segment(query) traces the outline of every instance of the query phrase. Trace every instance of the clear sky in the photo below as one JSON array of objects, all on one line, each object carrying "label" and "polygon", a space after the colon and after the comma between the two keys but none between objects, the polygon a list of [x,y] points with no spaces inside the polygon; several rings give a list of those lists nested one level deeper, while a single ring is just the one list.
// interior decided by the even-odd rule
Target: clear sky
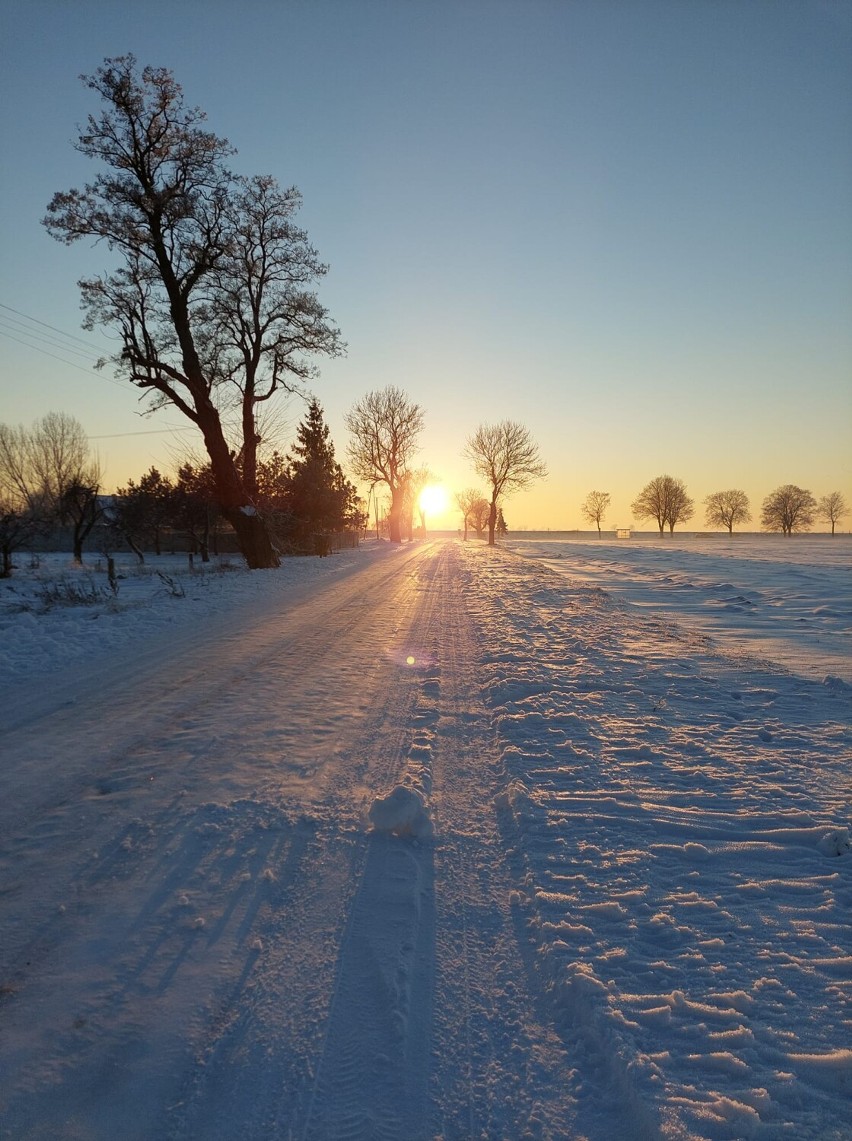
[{"label": "clear sky", "polygon": [[[507,502],[509,528],[583,527],[578,506],[591,488],[611,491],[610,525],[630,525],[630,503],[647,480],[663,472],[682,478],[698,504],[711,491],[741,486],[757,515],[762,498],[781,482],[852,495],[852,5],[825,0],[217,0],[0,0],[0,227],[0,421],[28,424],[51,409],[76,415],[98,448],[109,490],[155,465],[167,471],[185,435],[151,434],[183,423],[175,411],[141,420],[137,391],[87,367],[114,340],[81,331],[77,278],[114,264],[106,247],[60,246],[39,224],[51,195],[93,178],[96,166],[72,149],[75,129],[100,103],[77,79],[111,56],[133,52],[141,64],[172,68],[190,103],[205,108],[211,129],[237,146],[236,170],[273,175],[305,196],[300,220],[331,270],[318,290],[348,345],[346,358],[324,363],[314,389],[326,411],[339,459],[345,458],[344,411],[369,390],[397,384],[427,410],[421,457],[454,490],[477,483],[461,451],[478,423],[508,418],[527,424],[551,470],[547,481]],[[86,343],[35,341],[22,327],[54,336],[38,320]],[[304,406],[291,403],[281,444],[286,447]]]}]

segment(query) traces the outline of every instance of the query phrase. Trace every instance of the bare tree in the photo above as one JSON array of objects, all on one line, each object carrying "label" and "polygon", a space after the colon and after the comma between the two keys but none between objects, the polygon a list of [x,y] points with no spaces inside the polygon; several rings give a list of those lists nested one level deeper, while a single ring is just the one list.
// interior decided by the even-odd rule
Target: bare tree
[{"label": "bare tree", "polygon": [[101,474],[98,462],[90,453],[88,438],[81,424],[73,417],[63,413],[48,413],[34,424],[30,430],[0,426],[0,493],[10,516],[15,514],[19,522],[13,529],[10,518],[7,528],[20,537],[20,521],[27,520],[27,531],[59,523],[68,525],[72,528],[74,561],[82,562],[82,545],[99,517],[98,496]]},{"label": "bare tree", "polygon": [[[200,429],[210,461],[221,511],[233,528],[247,563],[251,568],[277,565],[269,532],[254,503],[258,406],[310,373],[307,357],[318,352],[333,356],[341,350],[338,335],[307,286],[326,271],[291,219],[299,201],[296,191],[281,192],[271,178],[240,179],[225,164],[234,152],[228,142],[203,129],[204,112],[184,105],[182,90],[168,70],[145,68],[139,77],[133,55],[108,60],[84,81],[107,105],[98,118],[91,116],[75,147],[108,168],[83,189],[54,194],[44,223],[51,234],[68,245],[82,238],[103,239],[122,259],[116,271],[80,282],[88,329],[103,323],[119,330],[122,348],[113,363],[130,382],[152,394],[151,410],[172,404]],[[226,423],[232,414],[240,426],[229,436]]]},{"label": "bare tree", "polygon": [[599,537],[601,533],[601,524],[610,504],[611,498],[610,493],[593,490],[589,492],[581,508],[582,515],[588,522],[596,525]]},{"label": "bare tree", "polygon": [[45,501],[51,513],[58,514],[63,496],[70,487],[77,484],[98,485],[100,481],[100,469],[96,459],[91,456],[88,438],[82,424],[69,414],[50,412],[35,423],[29,433],[23,430],[25,457],[24,480],[31,496],[36,496]]},{"label": "bare tree", "polygon": [[482,533],[487,522],[489,507],[488,500],[484,497],[479,489],[467,488],[455,495],[455,502],[462,514],[463,520],[463,535],[465,542],[467,539],[469,526],[473,526],[477,533]]},{"label": "bare tree", "polygon": [[71,528],[74,561],[80,565],[83,560],[83,545],[96,524],[100,521],[103,515],[99,498],[99,486],[98,482],[76,481],[66,486],[59,503],[58,518]]},{"label": "bare tree", "polygon": [[803,489],[795,485],[789,484],[777,488],[765,498],[762,508],[761,521],[763,528],[770,531],[779,531],[788,536],[795,531],[808,530],[812,524],[817,506],[816,500],[809,490]]},{"label": "bare tree", "polygon": [[357,478],[372,486],[382,483],[388,487],[391,500],[389,518],[390,540],[400,542],[405,493],[410,462],[418,449],[418,438],[423,427],[424,413],[421,407],[411,401],[403,391],[392,385],[382,390],[369,393],[345,415],[345,424],[351,436],[348,453],[351,470]]},{"label": "bare tree", "polygon": [[300,382],[318,375],[310,357],[315,355],[338,356],[344,351],[339,334],[309,286],[328,272],[302,230],[292,221],[301,204],[301,196],[294,187],[282,191],[270,176],[238,179],[229,206],[229,242],[214,272],[205,354],[209,374],[222,377],[221,393],[233,400],[239,415],[240,468],[245,486],[253,501],[257,494],[257,454],[261,439],[260,409],[278,392],[293,392]]},{"label": "bare tree", "polygon": [[14,428],[0,423],[0,555],[2,559],[1,577],[6,578],[12,575],[14,552],[24,546],[37,534],[42,522],[37,503],[31,496],[26,479],[26,435],[23,428]]},{"label": "bare tree", "polygon": [[656,520],[661,534],[667,524],[672,534],[677,523],[686,521],[691,518],[694,512],[693,500],[688,496],[685,485],[682,481],[668,475],[662,475],[650,481],[631,505],[631,509],[637,518],[652,518]]},{"label": "bare tree", "polygon": [[752,517],[748,497],[742,490],[732,489],[711,494],[704,500],[705,508],[705,520],[708,526],[722,526],[727,528],[729,534],[733,532],[733,525],[750,521]]},{"label": "bare tree", "polygon": [[527,428],[515,422],[506,420],[493,425],[482,424],[467,442],[464,455],[472,462],[475,472],[486,481],[491,491],[488,527],[488,544],[494,546],[500,499],[529,486],[533,481],[547,477],[547,467],[540,457],[538,449]]},{"label": "bare tree", "polygon": [[17,509],[35,507],[34,496],[36,490],[33,486],[29,472],[28,451],[28,434],[22,426],[16,428],[5,424],[0,424],[0,495],[5,503],[13,506]]},{"label": "bare tree", "polygon": [[11,577],[13,569],[13,553],[27,544],[39,531],[39,519],[26,504],[10,501],[0,492],[0,567],[0,578]]},{"label": "bare tree", "polygon": [[831,534],[834,535],[837,522],[850,511],[849,510],[843,495],[836,491],[822,497],[819,501],[817,508],[817,517],[831,523]]},{"label": "bare tree", "polygon": [[483,536],[487,531],[490,515],[490,504],[487,498],[483,497],[473,505],[471,516],[471,523],[478,537]]}]

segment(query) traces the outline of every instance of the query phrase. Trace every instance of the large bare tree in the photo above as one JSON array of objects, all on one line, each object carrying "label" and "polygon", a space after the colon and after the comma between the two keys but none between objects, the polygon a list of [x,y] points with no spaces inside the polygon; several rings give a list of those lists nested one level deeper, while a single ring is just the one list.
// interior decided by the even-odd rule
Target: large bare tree
[{"label": "large bare tree", "polygon": [[791,484],[779,486],[765,498],[762,507],[761,522],[764,529],[770,531],[780,531],[789,537],[794,531],[807,531],[813,523],[817,504],[812,492]]},{"label": "large bare tree", "polygon": [[610,493],[594,490],[589,492],[584,502],[581,506],[581,511],[584,517],[588,522],[596,525],[599,537],[601,533],[601,524],[610,504],[611,498]]},{"label": "large bare tree", "polygon": [[384,389],[368,393],[345,414],[345,423],[351,437],[347,450],[351,469],[355,476],[372,487],[385,483],[390,493],[389,531],[391,542],[401,542],[402,520],[411,461],[418,449],[418,439],[423,427],[424,413],[422,408],[410,400],[402,390],[392,385]]},{"label": "large bare tree", "polygon": [[836,523],[848,513],[849,509],[843,496],[840,492],[836,491],[821,497],[817,506],[817,517],[831,523],[831,534],[835,535]]},{"label": "large bare tree", "polygon": [[688,521],[694,513],[693,500],[688,496],[686,487],[682,480],[666,475],[662,475],[654,478],[646,485],[631,505],[634,516],[641,519],[652,518],[657,522],[661,535],[667,525],[672,534],[677,523]]},{"label": "large bare tree", "polygon": [[547,465],[541,460],[537,444],[533,440],[527,428],[516,422],[506,420],[492,425],[482,424],[468,440],[465,449],[465,455],[472,463],[477,474],[486,481],[491,493],[489,507],[488,544],[494,546],[499,504],[501,500],[547,476]]},{"label": "large bare tree", "polygon": [[736,524],[750,521],[752,517],[748,497],[744,491],[737,489],[731,489],[710,494],[704,501],[705,507],[705,521],[708,526],[724,526],[731,534]]},{"label": "large bare tree", "polygon": [[210,460],[221,512],[232,526],[250,568],[277,565],[269,533],[255,506],[259,406],[311,373],[310,356],[341,352],[340,337],[309,287],[326,270],[291,219],[300,202],[296,190],[281,191],[272,178],[239,178],[226,165],[234,152],[229,143],[204,129],[204,112],[185,106],[182,89],[168,70],[147,67],[138,75],[133,55],[109,59],[85,82],[106,104],[99,116],[90,115],[75,148],[106,167],[83,189],[54,194],[44,221],[49,232],[67,245],[84,238],[103,239],[121,262],[116,270],[80,282],[87,327],[103,324],[119,330],[122,348],[114,360],[119,373],[152,396],[151,410],[171,404],[199,428]]},{"label": "large bare tree", "polygon": [[210,373],[223,379],[219,394],[232,401],[239,420],[240,468],[247,491],[254,501],[258,493],[257,464],[262,432],[261,408],[278,392],[290,392],[318,374],[313,355],[339,356],[344,350],[337,331],[310,286],[328,271],[304,232],[292,221],[302,202],[296,188],[281,190],[270,176],[237,179],[231,200],[229,242],[214,272],[205,355]]}]

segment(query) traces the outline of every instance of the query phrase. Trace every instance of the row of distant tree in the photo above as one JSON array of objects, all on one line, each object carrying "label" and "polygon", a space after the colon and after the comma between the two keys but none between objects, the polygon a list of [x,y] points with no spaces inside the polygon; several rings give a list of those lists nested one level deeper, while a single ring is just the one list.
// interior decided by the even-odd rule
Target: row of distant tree
[{"label": "row of distant tree", "polygon": [[[58,527],[69,529],[75,559],[82,562],[83,546],[96,526],[103,547],[125,542],[143,561],[145,548],[159,554],[164,535],[179,532],[206,561],[222,512],[210,463],[188,461],[181,464],[173,478],[154,468],[109,496],[102,493],[101,472],[82,425],[66,413],[49,413],[29,429],[0,425],[0,548],[3,577],[11,574],[13,553]],[[252,505],[273,533],[278,551],[308,549],[317,534],[362,528],[365,521],[362,501],[337,460],[320,404],[314,399],[297,429],[295,442],[286,456],[276,451],[256,462],[257,495]]]},{"label": "row of distant tree", "polygon": [[[763,501],[760,518],[763,530],[781,532],[786,535],[810,529],[818,518],[828,523],[834,536],[837,523],[850,511],[841,492],[831,492],[817,500],[810,491],[793,484],[785,484],[773,490]],[[663,474],[653,479],[645,486],[630,506],[637,519],[654,519],[662,534],[667,526],[672,534],[676,525],[689,521],[695,514],[695,502],[688,494],[684,481]],[[750,522],[753,518],[748,496],[741,489],[729,489],[712,493],[704,499],[706,525],[715,528],[724,528],[732,534],[735,527]],[[611,502],[610,493],[594,490],[589,493],[581,506],[583,517],[600,531]]]},{"label": "row of distant tree", "polygon": [[[171,478],[154,467],[111,495],[103,495],[99,465],[91,455],[85,430],[72,416],[50,412],[30,429],[0,425],[0,576],[11,574],[13,553],[59,525],[69,530],[75,559],[82,562],[83,545],[97,524],[103,548],[124,541],[143,561],[145,549],[160,553],[164,537],[180,533],[206,561],[223,515],[211,463],[187,460]],[[310,550],[318,534],[366,528],[369,510],[339,465],[319,401],[312,399],[288,453],[275,452],[256,458],[254,510],[270,531],[278,553]],[[425,413],[399,389],[392,387],[365,395],[347,414],[349,463],[355,475],[369,485],[377,531],[384,527],[392,540],[413,537],[417,513],[423,531],[426,521],[420,493],[437,478],[428,466],[411,467]],[[455,494],[466,540],[470,530],[492,543],[508,530],[502,508],[506,497],[547,473],[536,446],[525,426],[507,420],[494,425],[481,425],[467,442],[464,453],[489,489],[467,488]],[[760,521],[763,529],[789,534],[810,529],[818,518],[830,524],[832,534],[849,509],[841,493],[833,492],[817,501],[810,491],[791,484],[778,487],[763,500]],[[661,533],[691,520],[696,508],[683,481],[663,474],[649,481],[630,506],[636,519],[654,519]],[[704,499],[706,525],[730,532],[753,519],[749,499],[741,489],[715,492]],[[582,516],[600,532],[611,504],[610,492],[592,490],[581,505]],[[379,489],[385,487],[390,506],[386,516],[379,517]]]}]

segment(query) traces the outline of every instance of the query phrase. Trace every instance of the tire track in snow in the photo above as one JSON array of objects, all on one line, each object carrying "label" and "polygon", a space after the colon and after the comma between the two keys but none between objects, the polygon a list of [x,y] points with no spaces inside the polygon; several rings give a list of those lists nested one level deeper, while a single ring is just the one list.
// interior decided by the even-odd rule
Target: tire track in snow
[{"label": "tire track in snow", "polygon": [[[63,706],[48,713],[35,735],[28,725],[4,735],[4,747],[25,761],[0,771],[0,868],[8,862],[10,884],[43,883],[49,893],[37,904],[44,921],[21,921],[6,935],[2,964],[9,975],[32,970],[52,945],[48,932],[57,912],[79,897],[78,884],[96,880],[109,852],[122,844],[131,846],[134,822],[144,819],[148,832],[167,848],[169,834],[181,835],[195,786],[200,795],[208,794],[211,771],[220,779],[225,770],[221,754],[231,748],[244,753],[250,737],[243,708],[247,693],[279,663],[270,703],[282,696],[297,708],[311,705],[311,688],[321,688],[339,661],[341,645],[368,645],[374,607],[386,602],[391,584],[404,574],[413,553],[405,551],[388,563],[371,564],[359,575],[309,597],[305,603],[243,631],[199,665],[197,647],[188,654],[180,642],[176,659],[151,661],[138,677],[115,666],[111,672],[112,688],[92,689],[92,677],[85,674],[65,686]],[[68,874],[53,883],[40,869],[43,845],[60,840],[68,855]],[[301,666],[303,648],[308,643],[319,672],[315,682]],[[364,651],[354,669],[367,682],[376,654]],[[224,711],[237,728],[232,741],[218,739]],[[261,708],[256,716],[261,727],[275,711]],[[94,675],[98,686],[106,686],[101,670]],[[3,778],[14,792],[4,795]],[[31,938],[40,929],[45,937]]]},{"label": "tire track in snow", "polygon": [[[46,1122],[82,1120],[89,1138],[113,1138],[115,1119],[125,1123],[125,1136],[233,1137],[233,1107],[244,1107],[246,1138],[285,1131],[298,1118],[323,1020],[342,920],[362,863],[363,831],[357,827],[364,782],[383,784],[400,764],[401,745],[376,758],[358,744],[373,739],[372,718],[404,722],[409,686],[389,683],[400,672],[392,656],[398,642],[393,628],[375,637],[375,614],[385,606],[403,627],[414,601],[410,568],[425,551],[402,551],[332,590],[320,592],[270,627],[256,626],[253,645],[227,644],[221,660],[183,676],[181,662],[165,664],[165,675],[139,681],[149,702],[141,712],[126,695],[119,702],[129,721],[114,740],[93,709],[85,715],[85,744],[76,748],[67,779],[52,780],[66,753],[59,747],[75,718],[65,710],[50,715],[31,752],[46,755],[29,796],[26,820],[9,830],[5,863],[14,867],[28,888],[7,911],[1,973],[16,980],[5,1011],[22,1028],[32,1020],[28,1045],[5,1071],[1,1094],[13,1121],[42,1116]],[[316,715],[330,679],[366,687],[379,712],[350,708],[338,727],[355,738],[320,764],[326,745],[303,732],[313,771],[277,781],[271,761],[259,777],[251,755],[281,712],[271,698],[277,684],[285,714],[305,723]],[[135,1052],[159,1073],[153,1088],[176,1090],[168,1105],[147,1105],[132,1075]],[[55,1039],[38,1015],[40,1008],[66,1012],[74,1037]],[[85,1098],[106,1071],[116,1075],[95,1109]],[[62,1058],[58,1081],[35,1077]],[[57,869],[55,845],[61,835],[66,858]],[[178,675],[184,682],[177,695],[170,683]],[[183,1042],[168,1030],[183,1024]],[[312,633],[308,657],[301,651]]]},{"label": "tire track in snow", "polygon": [[[382,838],[366,834],[366,809],[371,797],[396,783],[404,766],[413,706],[417,696],[416,676],[406,664],[409,647],[417,641],[409,630],[417,601],[416,568],[429,550],[420,546],[372,586],[365,581],[356,604],[360,623],[343,637],[331,622],[330,642],[337,656],[353,652],[356,643],[381,665],[373,675],[362,665],[355,671],[370,711],[324,775],[322,789],[311,810],[319,816],[315,874],[296,887],[298,921],[269,938],[275,949],[257,971],[252,1010],[239,1012],[237,1028],[229,1026],[226,1012],[220,1020],[225,1031],[207,1044],[173,1136],[227,1137],[217,1123],[229,1120],[234,1097],[246,1105],[242,1137],[406,1137],[410,1133],[398,1130],[399,1044],[404,1037],[404,981],[398,974],[413,957],[409,945],[419,919],[416,896],[398,861],[390,878],[384,875]],[[387,957],[386,932],[377,945],[370,917],[376,909],[384,916],[396,911],[397,950],[406,941],[395,972]],[[313,1005],[290,1017],[288,1034],[282,1034],[268,1003],[298,1004],[305,989],[314,991]],[[390,616],[394,626],[382,633],[372,628],[377,612]],[[351,1009],[359,1003],[365,976],[371,985],[373,1002]],[[299,1024],[309,1021],[311,1034],[300,1034]],[[365,1090],[387,1094],[364,1101]],[[316,987],[305,975],[317,976]]]},{"label": "tire track in snow", "polygon": [[517,945],[510,907],[512,883],[497,828],[493,805],[498,777],[490,720],[481,699],[476,633],[468,611],[469,579],[457,543],[444,544],[435,561],[431,587],[436,604],[431,617],[430,648],[440,667],[439,682],[423,700],[432,704],[435,840],[435,886],[437,926],[430,1137],[461,1141],[471,1138],[569,1138],[573,1136],[573,1099],[566,1053],[549,1023],[533,978],[528,974]]},{"label": "tire track in snow", "polygon": [[[369,636],[372,615],[377,613],[394,581],[420,553],[420,549],[398,552],[350,577],[335,581],[292,606],[285,597],[282,612],[265,613],[245,623],[231,616],[223,630],[182,632],[174,640],[168,662],[162,660],[162,643],[128,663],[126,650],[113,655],[109,661],[31,694],[7,695],[0,726],[5,751],[17,758],[15,768],[0,768],[0,836],[23,826],[30,816],[42,818],[53,807],[62,807],[85,796],[92,786],[108,786],[138,774],[137,759],[150,752],[152,743],[180,729],[182,720],[214,715],[224,700],[274,661],[302,660],[306,646],[316,660],[335,661],[335,643],[350,641],[356,629]],[[102,732],[106,716],[112,733]]]},{"label": "tire track in snow", "polygon": [[[435,935],[433,845],[372,832],[365,839],[364,864],[341,945],[327,1031],[301,1136],[306,1141],[340,1138],[349,1141],[412,1141],[427,1137],[429,1060]],[[373,793],[382,796],[401,781],[428,796],[431,785],[431,757],[421,695],[435,686],[434,667],[427,643],[436,599],[430,582],[435,555],[432,550],[418,563],[411,619],[400,632],[394,654],[405,665],[405,695],[392,719],[386,715],[375,724],[375,736],[363,746],[384,760],[373,771],[385,778],[374,785]]]}]

